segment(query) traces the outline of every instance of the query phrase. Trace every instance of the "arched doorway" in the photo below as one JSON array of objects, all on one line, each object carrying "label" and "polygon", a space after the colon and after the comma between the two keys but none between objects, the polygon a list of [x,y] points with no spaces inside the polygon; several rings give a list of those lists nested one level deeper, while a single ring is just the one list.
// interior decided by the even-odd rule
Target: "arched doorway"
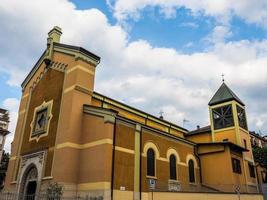
[{"label": "arched doorway", "polygon": [[21,194],[19,199],[22,200],[34,200],[35,198],[37,186],[37,182],[38,174],[37,168],[33,165],[30,166],[26,169],[28,170],[25,170],[21,183],[21,187],[20,194]]}]

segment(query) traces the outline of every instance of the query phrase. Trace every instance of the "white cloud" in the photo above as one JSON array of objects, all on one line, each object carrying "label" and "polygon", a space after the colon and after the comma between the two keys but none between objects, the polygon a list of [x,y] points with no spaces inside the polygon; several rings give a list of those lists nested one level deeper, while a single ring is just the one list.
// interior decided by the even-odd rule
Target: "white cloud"
[{"label": "white cloud", "polygon": [[230,30],[228,26],[224,26],[218,25],[219,26],[215,26],[212,32],[212,33],[209,34],[205,39],[209,42],[213,44],[224,43],[226,39],[232,36],[232,32]]},{"label": "white cloud", "polygon": [[[111,25],[104,14],[97,9],[77,10],[74,5],[65,0],[27,1],[15,1],[1,0],[0,9],[0,25],[3,30],[0,34],[0,60],[1,64],[0,69],[12,75],[9,84],[19,84],[34,64],[46,46],[46,34],[55,24],[63,28],[62,42],[82,46],[102,57],[102,62],[97,68],[95,89],[102,93],[158,116],[159,111],[163,109],[165,118],[181,125],[184,117],[190,121],[185,128],[195,128],[196,124],[205,125],[209,124],[207,103],[220,84],[220,73],[226,73],[226,82],[244,101],[249,107],[248,116],[256,116],[264,113],[264,109],[258,109],[259,105],[267,109],[266,95],[261,98],[256,98],[260,91],[255,94],[257,87],[266,92],[267,78],[267,40],[257,41],[246,41],[226,42],[225,38],[229,37],[231,31],[225,26],[216,26],[212,35],[212,44],[206,51],[189,54],[183,53],[171,48],[155,47],[143,40],[129,42],[127,32],[119,25]],[[262,117],[262,129],[267,131],[267,119]],[[252,129],[256,128],[257,120],[249,120]],[[216,13],[226,9],[219,7],[209,9]],[[192,10],[199,11],[198,7],[193,5],[194,1],[190,1]],[[130,6],[136,7],[134,2],[130,1]],[[212,2],[210,6],[207,2],[207,7],[212,7]],[[203,5],[202,0],[198,4]],[[140,0],[135,3],[144,2]]]},{"label": "white cloud", "polygon": [[237,16],[245,20],[246,22],[259,24],[267,27],[267,0],[258,0],[255,4],[255,0],[244,0],[240,1],[222,0],[168,0],[170,1],[162,0],[107,0],[114,11],[114,15],[119,21],[123,21],[129,18],[140,16],[143,9],[147,7],[159,7],[162,13],[165,13],[166,17],[174,16],[176,9],[183,7],[190,10],[192,15],[203,15],[208,16],[215,17],[219,23],[227,24],[233,15]]}]

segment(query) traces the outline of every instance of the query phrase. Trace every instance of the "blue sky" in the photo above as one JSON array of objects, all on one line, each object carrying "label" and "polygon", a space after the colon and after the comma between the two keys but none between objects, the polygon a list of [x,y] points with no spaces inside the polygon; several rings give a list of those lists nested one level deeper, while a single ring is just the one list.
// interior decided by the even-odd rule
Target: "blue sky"
[{"label": "blue sky", "polygon": [[[150,113],[156,115],[163,109],[165,119],[181,125],[184,118],[190,121],[185,127],[192,130],[198,125],[204,126],[209,124],[207,108],[207,103],[221,84],[221,73],[225,74],[226,82],[247,105],[248,119],[250,129],[267,133],[267,95],[262,92],[267,90],[267,42],[266,38],[267,30],[267,1],[259,0],[256,5],[253,0],[247,0],[237,3],[226,0],[218,2],[211,0],[201,1],[191,0],[183,2],[177,1],[167,2],[163,0],[152,1],[138,0],[108,0],[104,1],[94,0],[59,0],[13,1],[3,0],[0,6],[0,25],[4,31],[0,32],[0,89],[0,105],[12,111],[12,122],[11,129],[14,133],[17,112],[21,93],[20,85],[45,48],[47,33],[53,26],[57,25],[63,28],[62,42],[82,46],[102,57],[102,61],[97,70],[95,90]],[[51,8],[51,3],[56,6]]]},{"label": "blue sky", "polygon": [[[185,51],[189,53],[203,50],[206,47],[201,47],[203,44],[203,38],[209,34],[218,23],[216,21],[213,17],[201,16],[192,16],[191,11],[183,7],[176,10],[176,17],[174,18],[166,19],[164,15],[160,12],[159,7],[149,7],[142,10],[142,15],[139,20],[131,19],[126,20],[128,28],[129,37],[130,41],[141,39],[147,40],[148,41],[155,46],[160,46],[174,48],[180,51]],[[251,40],[260,40],[266,38],[266,29],[258,24],[252,23],[247,23],[238,16],[234,16],[230,21],[230,25],[233,35],[227,39],[228,41]],[[89,0],[91,1],[81,0],[71,0],[76,5],[78,9],[84,10],[92,8],[96,8],[105,13],[110,23],[114,25],[118,22],[112,15],[112,9],[105,1]],[[193,43],[193,47],[186,47],[188,43]]]}]

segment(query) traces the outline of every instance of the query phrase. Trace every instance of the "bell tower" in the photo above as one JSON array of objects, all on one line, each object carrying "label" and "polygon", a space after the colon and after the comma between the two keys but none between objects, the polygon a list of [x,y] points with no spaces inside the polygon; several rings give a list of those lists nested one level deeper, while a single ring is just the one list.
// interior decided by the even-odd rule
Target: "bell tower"
[{"label": "bell tower", "polygon": [[209,103],[209,108],[211,125],[212,135],[212,142],[221,142],[228,141],[248,149],[249,137],[249,132],[248,130],[245,109],[245,105],[231,89],[226,85],[224,81],[220,87],[212,98]]}]

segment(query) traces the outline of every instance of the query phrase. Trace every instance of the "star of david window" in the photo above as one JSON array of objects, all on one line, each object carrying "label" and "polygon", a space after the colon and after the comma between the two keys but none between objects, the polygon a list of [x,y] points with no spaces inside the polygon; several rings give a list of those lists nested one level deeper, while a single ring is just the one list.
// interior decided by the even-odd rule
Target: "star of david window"
[{"label": "star of david window", "polygon": [[31,135],[36,135],[41,134],[46,131],[47,117],[47,113],[48,109],[46,108],[45,108],[41,110],[36,113],[35,123],[34,128],[33,134]]},{"label": "star of david window", "polygon": [[226,105],[221,107],[212,109],[212,114],[213,118],[214,128],[215,130],[230,127],[234,125],[234,123],[232,110],[232,106],[230,105]]},{"label": "star of david window", "polygon": [[51,119],[52,119],[52,110],[53,100],[46,102],[44,101],[40,106],[36,107],[34,111],[34,115],[30,127],[31,125],[31,129],[30,142],[31,140],[35,140],[38,142],[41,137],[44,137],[48,135],[49,128]]},{"label": "star of david window", "polygon": [[237,112],[238,116],[239,126],[246,130],[247,130],[247,124],[245,110],[239,106],[237,104]]}]

